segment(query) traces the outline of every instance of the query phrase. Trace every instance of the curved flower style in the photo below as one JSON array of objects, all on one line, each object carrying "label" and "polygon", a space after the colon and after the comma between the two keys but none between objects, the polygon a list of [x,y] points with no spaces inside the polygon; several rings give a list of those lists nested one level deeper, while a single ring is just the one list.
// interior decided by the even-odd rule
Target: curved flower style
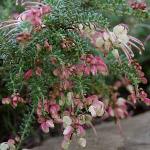
[{"label": "curved flower style", "polygon": [[[129,35],[128,34],[128,29],[127,25],[123,24],[120,24],[114,27],[112,32],[107,29],[98,29],[92,24],[88,24],[90,25],[85,27],[81,24],[80,23],[78,27],[80,35],[85,37],[89,38],[94,47],[98,48],[100,50],[105,54],[103,55],[107,55],[110,51],[111,50],[116,47],[116,48],[120,48],[125,54],[131,64],[131,61],[134,56],[134,54],[131,48],[131,46],[132,46],[137,49],[140,53],[141,54],[144,49],[144,46],[142,42],[135,38]],[[117,57],[115,54],[115,57],[119,58],[119,53],[117,53]]]}]

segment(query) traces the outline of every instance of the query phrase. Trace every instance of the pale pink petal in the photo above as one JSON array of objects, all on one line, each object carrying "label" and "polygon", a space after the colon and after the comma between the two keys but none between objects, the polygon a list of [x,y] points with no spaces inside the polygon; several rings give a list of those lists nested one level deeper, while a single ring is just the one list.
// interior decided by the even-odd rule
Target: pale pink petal
[{"label": "pale pink petal", "polygon": [[150,99],[148,98],[144,98],[144,100],[143,100],[146,104],[150,104]]},{"label": "pale pink petal", "polygon": [[73,131],[73,127],[71,126],[67,126],[64,131],[63,134],[64,135],[70,135]]},{"label": "pale pink petal", "polygon": [[45,122],[41,124],[41,128],[44,133],[49,133],[49,128],[47,124],[45,123],[47,122]]},{"label": "pale pink petal", "polygon": [[52,120],[47,120],[46,123],[47,126],[51,128],[54,128],[54,124]]}]

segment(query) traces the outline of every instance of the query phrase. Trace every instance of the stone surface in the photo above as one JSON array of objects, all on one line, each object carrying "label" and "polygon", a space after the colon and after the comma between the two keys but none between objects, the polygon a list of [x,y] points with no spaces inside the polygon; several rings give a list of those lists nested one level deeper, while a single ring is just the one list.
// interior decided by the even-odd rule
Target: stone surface
[{"label": "stone surface", "polygon": [[[123,135],[120,134],[118,129],[115,124],[111,122],[109,123],[104,123],[95,127],[97,132],[97,136],[95,136],[92,129],[87,130],[87,136],[86,134],[87,140],[87,146],[88,147],[84,148],[86,150],[150,150],[150,112],[131,118],[127,118],[129,119],[121,121],[123,131]],[[39,147],[37,147],[31,150],[61,150],[60,146],[62,139],[62,137],[55,137],[57,138],[52,138],[46,141]],[[74,141],[69,150],[84,150],[76,144],[76,141]]]}]

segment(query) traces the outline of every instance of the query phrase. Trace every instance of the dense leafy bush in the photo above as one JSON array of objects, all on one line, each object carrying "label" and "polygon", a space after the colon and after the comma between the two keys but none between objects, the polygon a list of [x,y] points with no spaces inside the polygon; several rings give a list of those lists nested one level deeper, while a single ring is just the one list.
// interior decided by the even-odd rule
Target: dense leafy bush
[{"label": "dense leafy bush", "polygon": [[[24,141],[32,130],[32,126],[38,122],[42,131],[48,133],[50,128],[54,128],[56,124],[61,124],[64,137],[62,144],[62,149],[67,149],[73,137],[78,135],[79,139],[79,143],[82,147],[86,146],[85,128],[90,126],[93,128],[92,122],[94,118],[99,117],[107,118],[112,117],[119,126],[119,120],[129,116],[128,105],[134,106],[140,101],[150,105],[150,100],[147,96],[146,92],[139,85],[146,84],[147,80],[144,75],[142,68],[138,62],[134,57],[134,50],[142,54],[144,51],[144,46],[142,42],[129,34],[129,28],[132,34],[132,27],[130,28],[123,22],[116,24],[117,20],[111,19],[117,15],[119,21],[122,17],[135,18],[139,23],[149,19],[149,12],[148,5],[144,2],[138,2],[122,0],[68,0],[45,0],[45,2],[33,1],[17,1],[17,8],[19,11],[23,10],[23,13],[12,15],[11,20],[1,22],[0,31],[0,50],[1,64],[0,69],[1,89],[3,90],[0,94],[2,98],[1,105],[4,116],[4,123],[1,128],[7,124],[9,129],[13,129],[11,134],[7,129],[5,135],[10,138],[7,143],[2,143],[0,146],[11,149],[20,149]],[[13,14],[17,12],[10,8],[10,10]],[[9,5],[15,5],[9,2]],[[19,111],[19,115],[15,114]]]}]

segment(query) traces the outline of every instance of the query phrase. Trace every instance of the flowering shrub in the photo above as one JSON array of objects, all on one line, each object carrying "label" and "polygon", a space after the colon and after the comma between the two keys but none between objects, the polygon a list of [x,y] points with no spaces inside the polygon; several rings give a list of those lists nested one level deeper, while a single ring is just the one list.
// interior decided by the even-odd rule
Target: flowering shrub
[{"label": "flowering shrub", "polygon": [[[142,88],[139,87],[140,82],[146,84],[147,82],[141,67],[134,57],[134,49],[136,49],[142,54],[144,50],[144,46],[142,42],[128,33],[128,26],[123,23],[115,26],[112,31],[107,19],[102,16],[104,9],[109,9],[109,1],[98,1],[96,6],[96,0],[85,1],[77,0],[78,1],[56,0],[46,0],[46,2],[18,0],[16,4],[25,7],[25,11],[12,20],[1,22],[0,30],[1,34],[0,39],[0,55],[4,57],[2,66],[3,72],[3,79],[8,90],[8,94],[2,98],[2,105],[9,105],[15,109],[18,105],[22,104],[30,110],[25,116],[19,131],[15,136],[18,137],[1,144],[2,149],[20,149],[24,140],[28,134],[34,122],[35,117],[42,131],[47,133],[58,124],[62,124],[64,139],[62,142],[62,148],[67,150],[73,137],[75,136],[79,137],[78,143],[84,148],[86,145],[86,139],[85,128],[89,126],[93,127],[92,122],[96,117],[105,117],[103,118],[113,117],[118,122],[129,115],[128,110],[128,104],[135,105],[138,100],[150,105],[150,100]],[[139,16],[146,17],[150,16],[145,4],[137,3],[133,2],[129,3],[123,0],[119,2],[112,0],[114,10],[116,6],[123,6],[120,15],[133,15],[138,18]],[[125,88],[128,92],[126,96],[121,95],[120,88]]]}]

